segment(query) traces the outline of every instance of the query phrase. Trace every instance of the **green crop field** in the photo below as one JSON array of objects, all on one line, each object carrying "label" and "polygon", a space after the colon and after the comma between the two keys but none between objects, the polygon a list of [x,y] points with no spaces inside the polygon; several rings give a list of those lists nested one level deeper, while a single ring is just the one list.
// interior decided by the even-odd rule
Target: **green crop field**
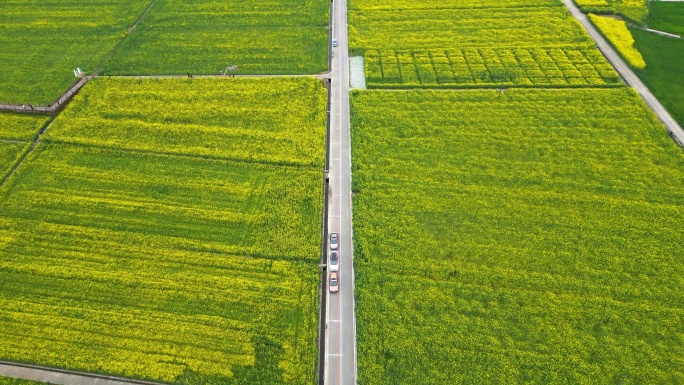
[{"label": "green crop field", "polygon": [[[324,158],[325,90],[314,78],[289,79],[171,80],[161,81],[93,80],[50,126],[44,140],[0,191],[0,309],[1,359],[182,384],[231,384],[278,383],[310,384],[315,381],[318,270],[321,223],[321,172]],[[255,135],[263,142],[250,153],[239,152],[239,129],[243,136]],[[98,123],[100,133],[83,124],[88,119]],[[228,103],[218,95],[234,96],[234,103]],[[168,125],[169,130],[158,130],[158,121]]]},{"label": "green crop field", "polygon": [[684,35],[684,5],[680,2],[670,2],[654,1],[650,3],[650,13],[648,18],[649,24],[647,25],[651,28],[675,34]]},{"label": "green crop field", "polygon": [[[636,71],[637,74],[659,100],[679,123],[684,127],[684,40],[661,36],[635,28],[629,28],[635,40],[635,47],[641,54],[647,65],[645,69]],[[674,3],[652,2],[649,27],[673,33],[684,35],[684,3]]]},{"label": "green crop field", "polygon": [[684,155],[632,89],[625,88],[529,89],[449,91],[356,91],[352,98],[354,226],[359,384],[549,383],[656,384],[684,382],[684,340],[682,336],[684,265],[684,236],[680,230],[684,207]]},{"label": "green crop field", "polygon": [[91,0],[85,1],[63,0],[56,2],[38,2],[26,0],[14,0],[0,3],[0,29],[2,29],[2,52],[0,59],[0,102],[20,104],[37,104],[46,105],[52,102],[72,85],[76,80],[72,71],[78,67],[89,73],[95,71],[107,54],[125,34],[127,27],[132,24],[144,10],[149,0],[115,1]]},{"label": "green crop field", "polygon": [[177,0],[159,0],[144,20],[122,45],[112,60],[105,68],[105,73],[120,74],[175,74],[194,73],[217,74],[228,66],[238,65],[237,73],[258,74],[311,74],[323,72],[327,67],[328,17],[329,2],[324,1],[272,0],[258,2],[202,0],[185,1]]},{"label": "green crop field", "polygon": [[450,1],[439,3],[378,0],[373,2],[352,1],[350,8],[350,46],[354,55],[363,55],[368,88],[444,88],[521,86],[526,87],[556,87],[609,86],[619,84],[619,77],[601,54],[597,51],[593,42],[564,6],[555,0],[527,2],[512,0],[494,2]]}]

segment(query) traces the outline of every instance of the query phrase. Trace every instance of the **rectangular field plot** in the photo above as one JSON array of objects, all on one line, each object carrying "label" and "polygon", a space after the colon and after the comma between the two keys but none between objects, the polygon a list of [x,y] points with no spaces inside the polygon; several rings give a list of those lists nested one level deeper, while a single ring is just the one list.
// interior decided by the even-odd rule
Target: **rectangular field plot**
[{"label": "rectangular field plot", "polygon": [[46,141],[74,143],[176,154],[190,154],[216,158],[305,166],[323,166],[325,137],[320,131],[325,125],[325,105],[326,91],[321,82],[312,77],[308,78],[219,79],[175,79],[171,80],[101,79],[89,82],[51,126],[45,137]]},{"label": "rectangular field plot", "polygon": [[457,50],[400,51],[385,51],[369,50],[365,52],[364,59],[368,86],[372,88],[407,87],[415,86],[430,87],[558,86],[620,85],[619,76],[595,47],[579,47],[552,48],[473,48]]},{"label": "rectangular field plot", "polygon": [[144,10],[149,0],[115,1],[91,0],[85,1],[63,0],[56,2],[39,2],[23,0],[0,2],[0,28],[2,28],[2,52],[0,60],[0,102],[20,104],[38,104],[45,105],[52,102],[72,85],[76,80],[72,71],[79,67],[87,73],[95,71],[108,53],[124,35],[127,27],[132,24]]},{"label": "rectangular field plot", "polygon": [[258,2],[202,0],[187,1],[175,0],[159,0],[144,20],[128,38],[105,68],[105,72],[111,74],[182,74],[189,73],[217,74],[228,66],[238,65],[237,73],[256,74],[313,74],[325,71],[327,63],[328,19],[329,2],[323,1],[271,0]]},{"label": "rectangular field plot", "polygon": [[519,8],[451,8],[398,10],[394,9],[367,9],[361,4],[354,3],[350,8],[349,16],[350,30],[350,50],[360,52],[370,49],[419,50],[464,48],[473,47],[529,47],[578,44],[586,45],[592,41],[563,6]]},{"label": "rectangular field plot", "polygon": [[371,385],[401,382],[427,384],[480,383],[611,383],[676,383],[684,381],[684,342],[681,331],[684,314],[684,237],[680,228],[684,210],[684,155],[667,135],[664,128],[630,88],[485,91],[368,91],[352,94],[352,116],[355,259],[359,383]]},{"label": "rectangular field plot", "polygon": [[[318,271],[321,225],[321,179],[325,125],[323,120],[299,144],[303,147],[321,144],[319,152],[305,152],[321,158],[291,165],[175,152],[166,148],[151,150],[129,146],[120,138],[119,146],[73,141],[44,141],[0,191],[0,334],[2,338],[1,359],[180,384],[209,383],[220,384],[277,383],[310,384],[315,382]],[[106,86],[117,87],[113,81],[98,83],[75,100],[48,132],[57,135],[90,113],[94,117],[108,114],[93,100],[107,97]],[[122,110],[114,112],[99,138],[105,142],[106,135],[127,137],[113,129],[118,115],[122,132],[130,130],[124,120],[149,114],[147,98],[152,93],[163,99],[166,95],[152,83],[148,94],[140,87],[130,104],[131,116],[123,116]],[[189,116],[184,108],[194,103],[199,110],[204,100],[197,96],[158,114],[169,121],[185,119],[186,133],[201,136],[203,123],[220,125],[203,114]],[[263,104],[275,101],[264,95],[283,91],[280,97],[289,98],[288,81],[282,80],[283,90],[275,83],[254,82],[264,96],[250,101],[219,112],[235,117],[264,109]],[[280,126],[279,119],[304,119],[325,112],[325,90],[321,87],[323,104],[293,103],[293,111],[281,111],[277,121],[268,121],[269,115],[249,127]],[[149,140],[160,144],[161,130],[146,133]],[[228,92],[232,85],[216,81],[214,86]],[[167,94],[172,95],[176,82],[170,80]],[[141,139],[131,135],[130,144]],[[208,134],[204,140],[216,140]]]}]

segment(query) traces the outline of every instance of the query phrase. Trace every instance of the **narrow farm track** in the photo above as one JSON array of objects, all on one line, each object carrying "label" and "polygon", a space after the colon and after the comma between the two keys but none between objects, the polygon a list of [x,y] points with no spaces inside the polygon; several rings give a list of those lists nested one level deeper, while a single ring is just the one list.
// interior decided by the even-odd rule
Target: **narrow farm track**
[{"label": "narrow farm track", "polygon": [[56,112],[75,95],[92,76],[88,76],[82,78],[78,81],[55,101],[47,106],[36,106],[29,104],[24,104],[20,105],[14,104],[0,104],[0,111],[4,111],[36,114],[34,113],[52,114]]},{"label": "narrow farm track", "polygon": [[158,383],[153,382],[93,374],[43,367],[35,365],[21,364],[4,361],[0,361],[0,375],[15,378],[45,382],[52,384],[67,385],[129,385],[133,384],[138,385],[158,385]]},{"label": "narrow farm track", "polygon": [[631,69],[611,45],[606,40],[600,32],[595,28],[586,15],[582,13],[572,0],[563,0],[564,3],[574,17],[579,21],[596,43],[598,47],[628,85],[635,89],[649,107],[666,127],[669,134],[681,147],[684,147],[684,131],[681,126],[677,123],[663,106]]}]

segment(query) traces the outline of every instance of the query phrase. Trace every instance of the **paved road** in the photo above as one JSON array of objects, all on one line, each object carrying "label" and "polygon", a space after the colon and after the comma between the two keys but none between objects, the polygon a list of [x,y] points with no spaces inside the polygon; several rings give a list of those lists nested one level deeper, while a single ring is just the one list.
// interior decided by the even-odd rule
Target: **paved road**
[{"label": "paved road", "polygon": [[29,365],[25,366],[18,366],[7,363],[0,362],[0,375],[4,376],[36,381],[47,382],[51,384],[70,385],[130,385],[135,384],[152,385],[156,384],[152,382],[130,380],[115,377],[92,375],[80,375],[76,372],[63,371]]},{"label": "paved road", "polygon": [[572,14],[584,27],[596,42],[598,47],[618,72],[628,85],[635,89],[647,104],[656,114],[661,121],[666,127],[672,137],[682,146],[684,146],[684,131],[680,125],[676,122],[662,105],[613,48],[593,25],[589,20],[587,16],[583,14],[573,2],[573,0],[563,0],[563,1]]},{"label": "paved road", "polygon": [[331,97],[330,176],[331,196],[329,210],[329,232],[337,232],[340,236],[340,291],[334,294],[328,293],[328,309],[326,318],[327,332],[325,379],[325,385],[356,385],[356,344],[355,333],[354,288],[351,211],[351,150],[349,120],[349,63],[348,50],[346,0],[334,0],[333,9],[333,38],[337,39],[338,45],[332,49],[331,78],[332,82]]}]

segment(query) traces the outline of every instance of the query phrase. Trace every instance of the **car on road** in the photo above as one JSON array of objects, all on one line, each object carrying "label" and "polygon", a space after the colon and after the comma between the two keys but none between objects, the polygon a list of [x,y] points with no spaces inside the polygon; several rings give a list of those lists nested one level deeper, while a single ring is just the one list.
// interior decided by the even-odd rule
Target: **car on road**
[{"label": "car on road", "polygon": [[332,39],[332,45],[333,47],[337,47],[338,44],[337,39]]},{"label": "car on road", "polygon": [[330,249],[333,250],[338,250],[339,245],[339,241],[338,234],[334,232],[330,234]]},{"label": "car on road", "polygon": [[336,251],[331,251],[330,255],[329,256],[329,269],[331,272],[335,272],[339,271],[339,263],[340,265],[339,257],[339,253]]},{"label": "car on road", "polygon": [[339,291],[339,286],[338,273],[336,272],[332,272],[330,273],[329,284],[329,289],[331,293],[335,293]]}]

